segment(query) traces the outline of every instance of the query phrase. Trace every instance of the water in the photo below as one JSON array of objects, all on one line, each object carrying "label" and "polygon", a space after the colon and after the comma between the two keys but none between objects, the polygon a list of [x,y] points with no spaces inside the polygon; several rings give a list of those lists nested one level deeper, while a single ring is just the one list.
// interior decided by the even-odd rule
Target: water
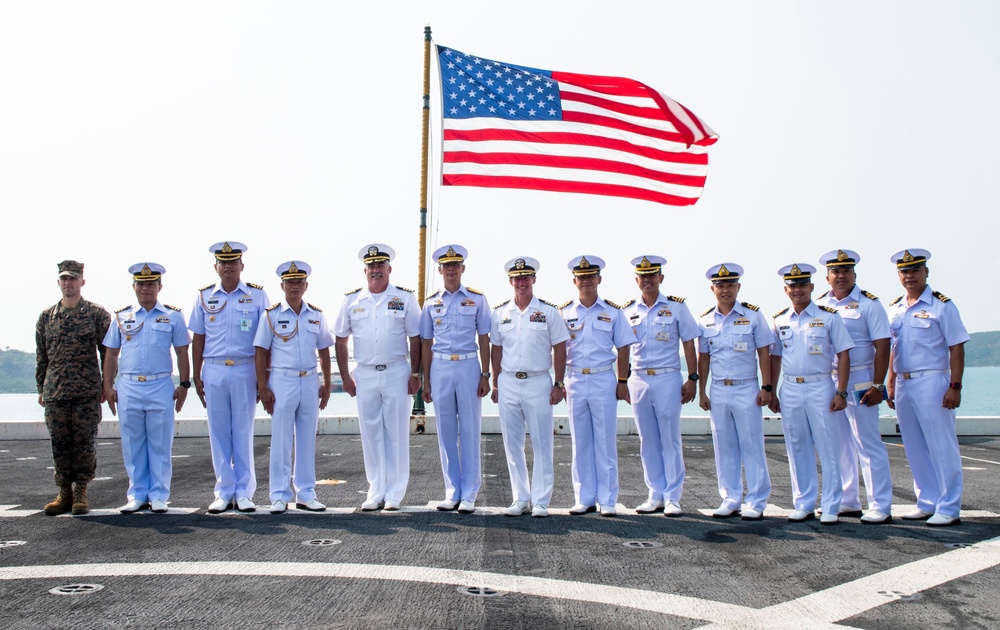
[{"label": "water", "polygon": [[[979,416],[1000,417],[1000,388],[995,387],[1000,380],[1000,366],[967,368],[963,379],[962,404],[957,414],[961,416]],[[0,422],[30,422],[44,420],[44,409],[37,404],[37,394],[0,394]],[[356,400],[343,393],[333,393],[327,407],[320,416],[357,416]],[[206,412],[192,390],[177,418],[206,418]],[[695,417],[709,415],[698,407],[697,401],[683,406],[681,415]],[[483,415],[498,415],[497,406],[487,398],[483,401]],[[631,406],[623,402],[618,407],[619,416],[632,416]],[[554,408],[555,416],[566,416],[568,412],[564,401]],[[892,416],[896,413],[884,404],[879,408],[882,416]],[[257,417],[266,417],[264,410],[259,405]],[[433,415],[433,403],[426,406],[428,415]],[[111,418],[110,412],[105,406],[104,417]]]}]

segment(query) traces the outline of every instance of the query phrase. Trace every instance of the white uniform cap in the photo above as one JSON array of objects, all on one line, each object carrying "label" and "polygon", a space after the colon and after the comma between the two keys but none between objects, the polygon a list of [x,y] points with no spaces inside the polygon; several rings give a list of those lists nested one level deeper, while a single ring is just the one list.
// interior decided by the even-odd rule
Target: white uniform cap
[{"label": "white uniform cap", "polygon": [[535,275],[540,267],[539,261],[533,257],[522,256],[510,260],[505,263],[505,270],[509,277],[515,277],[527,275]]}]

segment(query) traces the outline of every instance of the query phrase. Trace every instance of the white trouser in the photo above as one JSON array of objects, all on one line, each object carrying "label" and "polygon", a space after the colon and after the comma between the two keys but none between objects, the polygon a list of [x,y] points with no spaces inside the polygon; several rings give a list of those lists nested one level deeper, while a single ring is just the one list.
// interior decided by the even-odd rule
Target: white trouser
[{"label": "white trouser", "polygon": [[[498,378],[498,397],[501,428],[514,502],[530,502],[534,505],[548,507],[552,495],[554,479],[553,456],[553,413],[550,397],[553,384],[549,373],[518,379],[513,374],[503,371]],[[533,452],[532,474],[529,482],[525,451],[525,436],[526,430],[530,435]]]},{"label": "white trouser", "polygon": [[640,451],[649,500],[680,502],[682,493],[685,470],[683,458],[680,422],[681,400],[681,376],[678,370],[654,375],[640,374],[641,370],[630,375],[628,383],[633,411],[640,439]]},{"label": "white trouser", "polygon": [[242,365],[227,366],[205,363],[202,370],[207,410],[209,435],[213,466],[216,478],[215,497],[229,501],[235,498],[244,497],[252,498],[256,488],[254,464],[253,444],[257,389],[255,367],[252,361]]},{"label": "white trouser", "polygon": [[171,377],[164,377],[156,380],[141,382],[120,377],[117,384],[119,423],[124,462],[130,483],[127,492],[128,499],[142,502],[158,500],[166,502],[169,498],[172,469],[171,455],[175,421],[173,395],[175,388]]},{"label": "white trouser", "polygon": [[891,514],[892,498],[892,483],[887,449],[882,440],[879,428],[879,406],[869,406],[857,403],[854,396],[856,383],[871,383],[873,378],[873,367],[851,370],[848,386],[848,405],[845,411],[836,413],[840,433],[840,469],[843,491],[841,510],[861,508],[858,468],[860,459],[860,470],[864,480],[869,508],[887,514]]},{"label": "white trouser", "polygon": [[357,386],[357,398],[366,477],[369,485],[367,500],[401,502],[407,489],[409,474],[409,420],[411,408],[411,398],[406,391],[410,367],[408,361],[397,361],[381,372],[369,366],[358,366],[353,375]]},{"label": "white trouser", "polygon": [[823,477],[821,505],[825,514],[839,514],[842,495],[841,477],[839,468],[840,432],[835,415],[829,408],[836,390],[832,377],[826,377],[814,382],[804,383],[783,382],[780,392],[780,403],[782,423],[790,469],[794,508],[810,512],[815,510],[819,484],[816,469],[816,456],[818,453]]},{"label": "white trouser", "polygon": [[616,445],[617,429],[617,405],[616,392],[617,382],[615,372],[611,370],[595,374],[585,374],[569,371],[566,378],[567,399],[573,450],[572,459],[572,478],[576,504],[616,506],[619,491],[618,466]]},{"label": "white trouser", "polygon": [[[315,499],[315,447],[319,408],[319,376],[315,373],[302,377],[279,370],[272,370],[269,381],[269,386],[275,397],[274,410],[271,421],[271,446],[269,476],[270,499],[272,503],[279,501],[290,502],[294,496],[298,501],[305,502]],[[294,446],[294,469],[293,464],[293,442]]]},{"label": "white trouser", "polygon": [[482,408],[478,390],[481,379],[481,366],[477,358],[454,361],[434,358],[432,362],[430,377],[435,412],[440,456],[445,488],[445,499],[452,501],[476,501],[481,484],[481,462],[480,449]]},{"label": "white trouser", "polygon": [[906,456],[913,476],[918,509],[959,518],[963,488],[961,459],[957,437],[955,411],[943,408],[942,402],[949,383],[949,374],[934,374],[906,380],[898,374],[895,389],[895,402],[898,422]]},{"label": "white trouser", "polygon": [[755,378],[733,386],[713,382],[710,389],[711,424],[719,493],[726,508],[733,510],[740,509],[743,501],[743,487],[741,469],[746,478],[746,504],[753,510],[764,512],[771,490],[765,452],[762,418],[762,409],[756,404],[759,388]]}]

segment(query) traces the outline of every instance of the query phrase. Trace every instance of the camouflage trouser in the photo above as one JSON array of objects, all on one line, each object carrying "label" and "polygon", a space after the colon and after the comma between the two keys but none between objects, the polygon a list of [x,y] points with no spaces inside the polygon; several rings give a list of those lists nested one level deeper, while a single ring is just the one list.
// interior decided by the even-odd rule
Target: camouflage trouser
[{"label": "camouflage trouser", "polygon": [[60,486],[75,482],[88,482],[94,478],[96,469],[96,438],[101,415],[101,408],[98,398],[50,401],[45,404],[45,422],[51,438],[56,484]]}]

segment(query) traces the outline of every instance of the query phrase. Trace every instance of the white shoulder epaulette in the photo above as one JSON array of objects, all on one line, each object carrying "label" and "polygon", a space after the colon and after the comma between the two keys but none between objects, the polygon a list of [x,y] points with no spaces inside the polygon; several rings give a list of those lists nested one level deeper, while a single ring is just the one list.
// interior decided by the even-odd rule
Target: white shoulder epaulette
[{"label": "white shoulder epaulette", "polygon": [[744,307],[753,311],[759,311],[759,307],[756,306],[747,302],[741,302],[741,303]]}]

